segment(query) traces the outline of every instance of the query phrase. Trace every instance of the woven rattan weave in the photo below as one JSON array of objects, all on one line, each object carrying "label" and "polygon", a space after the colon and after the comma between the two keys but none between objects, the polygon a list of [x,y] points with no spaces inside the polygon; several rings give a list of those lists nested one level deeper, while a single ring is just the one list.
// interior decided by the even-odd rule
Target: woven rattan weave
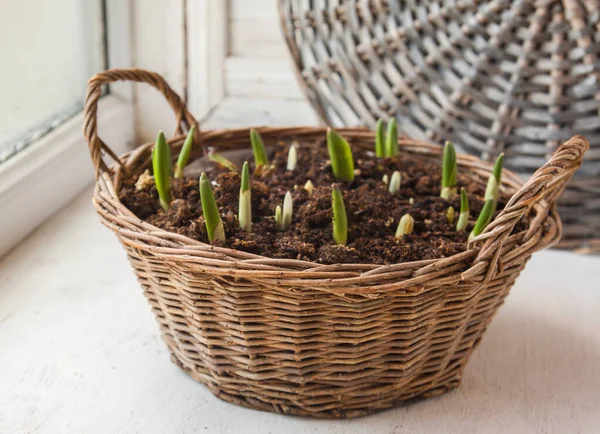
[{"label": "woven rattan weave", "polygon": [[505,152],[507,167],[528,177],[549,158],[558,146],[574,134],[584,134],[593,144],[585,163],[558,203],[565,229],[561,247],[578,249],[585,252],[600,252],[600,2],[575,0],[463,0],[459,1],[339,0],[306,1],[302,0],[279,0],[283,30],[306,95],[325,123],[340,126],[367,126],[373,128],[377,118],[395,116],[402,131],[410,137],[440,143],[450,139],[464,151],[487,160],[493,159],[501,152]]},{"label": "woven rattan weave", "polygon": [[[103,153],[113,154],[97,135],[97,111],[102,85],[120,80],[149,83],[161,91],[175,111],[179,126],[170,142],[176,156],[188,129],[195,121],[180,100],[159,75],[141,70],[110,70],[94,76],[88,84],[84,131],[98,179],[93,199],[102,223],[112,230],[120,240],[155,315],[174,362],[223,400],[262,410],[319,417],[354,417],[385,409],[414,398],[434,396],[458,387],[469,356],[532,253],[559,241],[562,226],[552,204],[580,164],[588,144],[581,136],[570,139],[524,186],[512,172],[504,171],[501,193],[509,203],[485,232],[473,241],[465,252],[443,259],[385,265],[359,264],[329,265],[293,260],[272,259],[226,248],[219,248],[151,226],[135,216],[119,202],[118,191],[124,172],[139,173],[150,166],[151,142],[119,158],[120,163],[109,168],[103,159]],[[197,132],[194,157],[201,156],[206,145],[229,150],[249,147],[248,129]],[[266,144],[278,140],[312,140],[325,134],[324,128],[259,128]],[[458,156],[459,170],[484,184],[492,166],[472,156]],[[416,141],[400,140],[400,152],[440,161],[441,148]],[[373,133],[362,129],[339,130],[354,147],[373,148]],[[527,213],[529,217],[529,229],[513,233],[515,225]]]}]

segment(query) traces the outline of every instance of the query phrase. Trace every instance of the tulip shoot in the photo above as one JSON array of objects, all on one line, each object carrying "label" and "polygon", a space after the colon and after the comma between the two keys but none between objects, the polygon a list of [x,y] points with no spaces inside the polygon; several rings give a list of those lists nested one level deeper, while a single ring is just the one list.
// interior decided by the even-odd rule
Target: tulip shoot
[{"label": "tulip shoot", "polygon": [[484,197],[486,201],[493,200],[492,215],[495,211],[499,197],[499,190],[501,179],[502,170],[504,159],[504,155],[502,152],[497,158],[491,175],[489,177]]},{"label": "tulip shoot", "polygon": [[238,219],[240,228],[247,232],[251,232],[252,228],[251,192],[249,177],[249,169],[248,162],[244,162],[242,170],[240,193],[239,194],[239,208]]},{"label": "tulip shoot", "polygon": [[215,240],[225,243],[225,235],[224,228],[213,193],[210,182],[205,173],[202,173],[200,180],[200,196],[204,219],[209,241],[211,244]]},{"label": "tulip shoot", "polygon": [[260,135],[255,129],[251,129],[250,132],[251,145],[254,157],[255,165],[257,168],[263,166],[267,166],[269,163],[266,152],[264,144]]},{"label": "tulip shoot", "polygon": [[282,215],[282,209],[280,205],[277,205],[275,211],[275,221],[276,231],[280,232],[284,230],[283,228]]},{"label": "tulip shoot", "polygon": [[375,145],[375,152],[377,157],[382,158],[386,156],[385,146],[384,131],[384,124],[382,119],[378,119],[376,126]]},{"label": "tulip shoot", "polygon": [[310,179],[305,183],[304,188],[307,192],[310,197],[312,195],[314,190],[314,186]]},{"label": "tulip shoot", "polygon": [[333,173],[336,180],[341,181],[354,181],[354,165],[352,152],[348,142],[333,129],[328,127],[327,134],[327,144]]},{"label": "tulip shoot", "polygon": [[288,153],[287,166],[287,170],[290,171],[294,171],[296,167],[297,163],[297,148],[295,144],[292,144],[289,149]]},{"label": "tulip shoot", "polygon": [[163,132],[160,131],[157,137],[155,147],[152,154],[153,171],[154,175],[155,183],[158,194],[161,207],[166,211],[169,209],[171,200],[171,187],[170,183],[172,163],[170,159],[170,149],[167,143]]},{"label": "tulip shoot", "polygon": [[473,229],[468,238],[470,240],[475,237],[481,234],[490,222],[492,218],[495,206],[495,201],[492,199],[486,201],[479,215],[475,225]]},{"label": "tulip shoot", "polygon": [[385,145],[385,157],[392,157],[398,154],[399,150],[398,149],[398,143],[397,124],[395,118],[391,118],[388,124]]},{"label": "tulip shoot", "polygon": [[346,245],[348,233],[348,225],[346,212],[342,194],[338,187],[334,185],[332,188],[332,209],[333,213],[332,217],[333,229],[333,239],[336,244],[342,245]]},{"label": "tulip shoot", "polygon": [[214,149],[209,151],[208,156],[209,159],[219,166],[227,169],[233,172],[237,172],[239,170],[236,164],[230,160],[213,150]]},{"label": "tulip shoot", "polygon": [[395,195],[399,193],[401,182],[401,175],[399,171],[395,171],[392,175],[390,180],[389,183],[389,192],[393,195]]},{"label": "tulip shoot", "polygon": [[447,223],[451,225],[453,223],[455,215],[455,211],[453,207],[452,206],[448,208],[446,212],[446,217]]},{"label": "tulip shoot", "polygon": [[291,226],[293,214],[293,201],[291,193],[288,191],[284,198],[282,214],[282,220],[283,230],[288,230]]},{"label": "tulip shoot", "polygon": [[452,143],[448,141],[445,145],[443,155],[442,178],[441,192],[440,195],[443,199],[452,200],[457,193],[457,176],[456,153]]},{"label": "tulip shoot", "polygon": [[461,199],[460,212],[456,228],[457,231],[462,231],[466,229],[468,223],[469,217],[469,208],[468,197],[465,189],[461,187]]},{"label": "tulip shoot", "polygon": [[193,145],[194,134],[195,132],[195,128],[196,127],[192,126],[189,131],[184,142],[180,152],[175,166],[174,173],[174,178],[178,179],[183,177],[184,169],[188,162]]},{"label": "tulip shoot", "polygon": [[405,235],[413,233],[414,223],[414,219],[408,214],[404,214],[400,220],[395,236],[397,238],[401,238]]}]

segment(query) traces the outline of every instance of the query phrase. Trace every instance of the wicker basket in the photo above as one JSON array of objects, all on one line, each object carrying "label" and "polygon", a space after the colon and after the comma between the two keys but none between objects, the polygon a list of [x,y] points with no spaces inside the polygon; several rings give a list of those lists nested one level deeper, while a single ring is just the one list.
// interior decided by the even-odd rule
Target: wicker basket
[{"label": "wicker basket", "polygon": [[565,230],[561,248],[577,248],[583,252],[600,252],[600,2],[568,0],[478,1],[444,1],[410,2],[390,0],[326,0],[318,2],[279,0],[283,30],[302,84],[311,103],[325,123],[340,126],[374,126],[377,118],[395,116],[402,131],[409,136],[439,143],[450,140],[467,152],[489,161],[505,151],[507,167],[528,177],[549,158],[559,145],[574,134],[584,134],[593,144],[585,163],[558,203]]},{"label": "wicker basket", "polygon": [[[223,400],[258,409],[282,413],[320,417],[354,417],[385,409],[414,398],[439,395],[458,386],[467,360],[531,254],[560,240],[562,226],[552,204],[580,164],[588,143],[581,137],[570,138],[524,186],[512,172],[504,171],[501,193],[509,203],[499,216],[464,252],[447,258],[386,265],[354,264],[324,265],[305,261],[273,259],[226,248],[219,248],[154,227],[136,217],[120,203],[117,192],[125,171],[139,173],[150,166],[152,142],[120,157],[117,164],[110,169],[103,160],[102,150],[113,155],[97,135],[97,104],[103,85],[120,80],[149,83],[161,91],[175,111],[180,125],[170,142],[176,156],[189,126],[196,123],[177,95],[159,75],[141,70],[110,70],[94,76],[88,84],[84,131],[98,179],[93,200],[103,224],[118,236],[159,323],[174,362]],[[223,149],[249,148],[248,129],[197,132],[194,156],[199,157],[207,145]],[[324,128],[259,128],[266,143],[278,140],[312,140],[325,134]],[[457,162],[462,172],[470,173],[475,181],[484,184],[492,166],[474,157],[460,155]],[[441,148],[416,141],[400,140],[400,152],[440,161]],[[373,148],[373,133],[362,129],[340,130],[355,148]],[[512,233],[516,224],[526,213],[531,217],[528,230]]]}]

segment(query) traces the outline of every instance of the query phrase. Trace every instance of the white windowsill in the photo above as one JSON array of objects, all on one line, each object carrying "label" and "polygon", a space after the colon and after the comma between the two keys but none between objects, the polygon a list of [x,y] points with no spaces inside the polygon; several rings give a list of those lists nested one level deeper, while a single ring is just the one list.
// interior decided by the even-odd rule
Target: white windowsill
[{"label": "white windowsill", "polygon": [[[91,188],[86,190],[0,261],[0,433],[175,433],[198,432],[292,433],[485,432],[594,432],[600,424],[600,340],[597,332],[600,327],[600,257],[585,257],[558,251],[543,252],[533,256],[467,367],[462,386],[456,392],[365,418],[346,421],[322,421],[290,417],[244,409],[219,400],[172,364],[152,315],[115,235],[100,224],[91,203]],[[297,124],[315,122],[307,106],[245,98],[245,110],[234,100],[225,101],[204,126],[209,127],[288,122],[285,113],[293,113]],[[83,139],[79,145],[89,160]],[[91,174],[91,165],[86,165],[87,175]]]}]

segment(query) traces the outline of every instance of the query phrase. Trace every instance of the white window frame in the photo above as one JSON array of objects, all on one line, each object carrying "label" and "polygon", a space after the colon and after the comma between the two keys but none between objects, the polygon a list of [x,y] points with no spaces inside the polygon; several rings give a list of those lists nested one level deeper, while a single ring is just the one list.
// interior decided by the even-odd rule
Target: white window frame
[{"label": "white window frame", "polygon": [[[265,86],[261,79],[266,76],[269,82],[278,81],[270,74],[271,67],[252,72],[249,80],[229,74],[227,69],[237,71],[241,67],[228,54],[229,17],[228,10],[229,0],[174,0],[150,3],[140,0],[106,0],[108,68],[145,68],[162,74],[172,88],[184,98],[191,112],[202,123],[215,107],[227,98],[227,88],[235,88],[235,83],[250,92],[247,96],[264,95]],[[0,258],[49,217],[59,211],[93,181],[93,171],[88,150],[82,135],[83,113],[79,113],[14,156],[0,166]],[[171,126],[161,123],[173,121],[174,117],[166,103],[161,105],[155,90],[143,85],[135,86],[131,83],[119,82],[110,85],[109,94],[100,98],[98,110],[98,131],[104,141],[119,155],[129,150],[139,142],[150,140],[158,129],[170,130]],[[246,64],[242,64],[241,69],[246,69]]]},{"label": "white window frame", "polygon": [[[82,111],[0,165],[0,229],[2,233],[0,240],[0,258],[34,229],[67,204],[85,187],[93,180],[93,171],[87,147],[84,142],[82,133],[83,117]],[[98,110],[99,133],[118,155],[125,152],[134,140],[134,115],[132,85],[125,83],[111,85],[109,94],[100,99]],[[130,0],[106,0],[108,67],[132,67]]]}]

